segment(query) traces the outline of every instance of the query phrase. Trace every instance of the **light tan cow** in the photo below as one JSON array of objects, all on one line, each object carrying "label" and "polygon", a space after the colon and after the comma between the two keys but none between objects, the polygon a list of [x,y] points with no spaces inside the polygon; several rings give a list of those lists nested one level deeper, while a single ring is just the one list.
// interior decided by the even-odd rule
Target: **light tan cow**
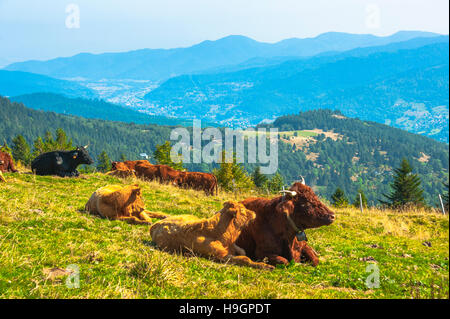
[{"label": "light tan cow", "polygon": [[109,219],[114,219],[123,220],[135,224],[152,224],[151,218],[165,218],[166,214],[150,212],[145,210],[140,187],[137,185],[122,186],[118,185],[109,185],[101,188],[95,191],[90,198],[85,207],[85,210]]},{"label": "light tan cow", "polygon": [[212,217],[208,219],[200,219],[196,216],[186,215],[171,216],[152,225],[150,231],[152,239],[161,249],[174,252],[192,252],[195,254],[211,257],[219,261],[232,263],[262,269],[273,269],[273,266],[260,262],[255,262],[246,256],[244,250],[236,246],[235,242],[241,233],[242,229],[255,219],[255,213],[247,209],[241,204],[234,202],[226,202],[223,208]]}]

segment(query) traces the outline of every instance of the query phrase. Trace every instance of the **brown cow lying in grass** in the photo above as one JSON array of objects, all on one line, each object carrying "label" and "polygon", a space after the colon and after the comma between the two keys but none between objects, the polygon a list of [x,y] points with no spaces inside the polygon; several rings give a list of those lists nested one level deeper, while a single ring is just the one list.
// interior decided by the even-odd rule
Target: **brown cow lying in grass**
[{"label": "brown cow lying in grass", "polygon": [[245,251],[238,247],[235,243],[243,228],[250,224],[255,218],[255,213],[247,209],[241,204],[234,202],[226,202],[222,210],[209,219],[200,219],[194,216],[188,215],[171,216],[152,225],[150,231],[152,239],[161,249],[171,251],[192,252],[195,254],[211,257],[219,261],[249,266],[254,268],[263,269],[273,269],[274,267],[261,262],[255,262],[245,256]]},{"label": "brown cow lying in grass", "polygon": [[256,220],[245,228],[236,242],[237,245],[245,250],[247,256],[255,260],[267,259],[271,265],[282,264],[286,265],[292,260],[299,262],[303,258],[311,262],[314,266],[318,264],[318,258],[314,250],[307,244],[304,230],[331,224],[335,219],[335,215],[319,199],[310,187],[298,182],[293,185],[284,195],[272,199],[260,198],[249,198],[241,202],[248,209],[253,210],[256,214]]},{"label": "brown cow lying in grass", "polygon": [[117,185],[109,185],[99,189],[94,192],[85,206],[85,210],[91,213],[96,214],[109,219],[114,219],[123,220],[135,224],[151,224],[152,222],[151,218],[166,218],[165,214],[149,212],[144,210],[144,203],[142,199],[140,186],[136,185],[123,186]]}]

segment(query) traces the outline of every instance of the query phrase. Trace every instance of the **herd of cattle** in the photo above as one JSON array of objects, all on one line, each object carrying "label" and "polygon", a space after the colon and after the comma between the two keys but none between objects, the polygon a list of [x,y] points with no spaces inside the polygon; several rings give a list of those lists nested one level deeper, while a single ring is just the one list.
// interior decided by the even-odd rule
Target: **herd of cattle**
[{"label": "herd of cattle", "polygon": [[120,177],[134,176],[147,180],[156,180],[162,183],[169,183],[175,186],[189,188],[203,191],[208,195],[217,195],[218,189],[218,183],[215,175],[208,173],[196,172],[180,171],[172,168],[166,165],[154,165],[146,160],[140,160],[136,161],[114,162],[112,164],[112,171],[108,174]]},{"label": "herd of cattle", "polygon": [[[149,224],[152,240],[163,250],[178,252],[182,251],[212,257],[219,260],[261,269],[272,269],[278,264],[286,265],[292,261],[299,263],[306,261],[311,262],[314,266],[318,264],[318,255],[308,244],[304,230],[332,224],[336,215],[325,206],[303,180],[293,184],[289,190],[283,190],[282,195],[272,198],[248,198],[240,202],[226,202],[221,210],[209,219],[202,219],[189,215],[172,216],[164,213],[146,211],[142,196],[142,191],[138,185],[121,186],[117,185],[108,185],[95,191],[85,206],[86,211],[110,219],[117,219],[138,224]],[[214,175],[205,173],[185,172],[175,170],[165,165],[153,165],[146,161],[113,162],[113,170],[107,174],[121,177],[134,176],[149,180],[157,180],[181,187],[188,187],[203,191],[210,195],[217,194],[217,180]],[[78,176],[77,166],[81,164],[89,164],[93,162],[89,156],[85,147],[79,147],[73,151],[59,151],[42,154],[32,162],[32,169],[36,175],[56,175],[66,177]],[[0,152],[0,179],[2,171],[16,172],[10,155]],[[152,224],[152,218],[162,219]]]}]

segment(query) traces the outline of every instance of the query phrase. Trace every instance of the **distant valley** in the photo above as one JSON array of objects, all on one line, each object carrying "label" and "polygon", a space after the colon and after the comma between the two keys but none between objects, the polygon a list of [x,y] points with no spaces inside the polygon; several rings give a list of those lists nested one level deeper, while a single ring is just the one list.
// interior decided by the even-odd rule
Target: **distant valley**
[{"label": "distant valley", "polygon": [[[327,33],[311,39],[290,39],[271,44],[258,42],[242,36],[232,36],[214,41],[206,41],[192,47],[167,50],[154,50],[148,49],[122,53],[84,54],[47,61],[31,61],[11,64],[0,72],[0,95],[13,96],[43,92],[61,94],[72,98],[76,97],[100,99],[154,116],[177,118],[187,120],[198,118],[218,125],[232,127],[245,127],[272,121],[279,116],[320,108],[337,109],[347,116],[371,120],[428,136],[440,141],[448,142],[449,103],[448,98],[448,36],[419,32],[400,32],[388,37],[377,37],[370,35],[356,35],[341,33]],[[14,84],[9,80],[14,77]]]}]

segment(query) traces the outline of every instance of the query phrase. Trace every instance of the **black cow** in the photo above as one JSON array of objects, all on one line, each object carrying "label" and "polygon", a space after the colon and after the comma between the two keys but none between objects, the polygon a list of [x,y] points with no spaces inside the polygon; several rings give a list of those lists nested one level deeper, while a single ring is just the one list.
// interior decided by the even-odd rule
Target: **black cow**
[{"label": "black cow", "polygon": [[33,172],[38,175],[57,175],[61,177],[74,177],[79,176],[79,172],[76,169],[79,165],[84,164],[90,165],[94,163],[87,151],[87,146],[83,147],[77,147],[76,150],[68,151],[56,151],[44,153],[34,159],[31,165]]}]

